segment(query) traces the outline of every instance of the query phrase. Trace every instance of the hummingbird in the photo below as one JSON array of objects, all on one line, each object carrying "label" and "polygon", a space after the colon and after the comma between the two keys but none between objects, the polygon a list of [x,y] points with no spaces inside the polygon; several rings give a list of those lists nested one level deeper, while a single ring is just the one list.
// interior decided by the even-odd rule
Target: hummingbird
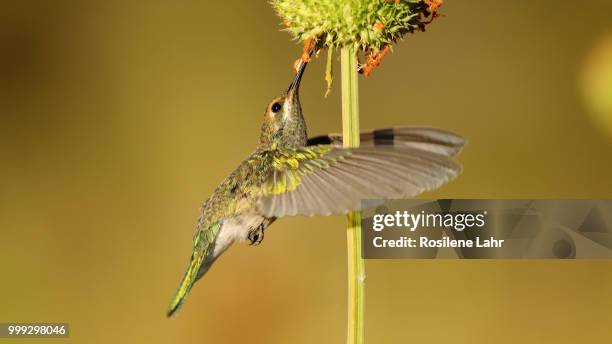
[{"label": "hummingbird", "polygon": [[176,313],[196,282],[206,273],[219,256],[235,242],[247,242],[256,246],[264,239],[264,230],[278,218],[289,216],[324,216],[360,210],[362,199],[387,199],[409,197],[434,189],[458,175],[462,168],[450,159],[460,151],[465,142],[462,137],[441,129],[400,127],[362,132],[360,136],[362,146],[358,148],[343,148],[341,134],[331,134],[308,138],[306,125],[299,98],[299,86],[308,61],[302,58],[297,67],[297,72],[286,92],[272,100],[265,109],[259,141],[256,150],[237,166],[202,205],[196,227],[190,261],[167,312],[168,318]]}]

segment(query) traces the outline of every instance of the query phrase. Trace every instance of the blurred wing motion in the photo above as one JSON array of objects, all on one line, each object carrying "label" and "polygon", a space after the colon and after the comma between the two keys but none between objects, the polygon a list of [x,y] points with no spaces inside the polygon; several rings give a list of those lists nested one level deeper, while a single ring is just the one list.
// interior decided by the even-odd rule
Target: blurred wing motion
[{"label": "blurred wing motion", "polygon": [[214,247],[214,241],[221,227],[221,223],[216,223],[198,230],[194,239],[194,246],[189,266],[182,279],[167,312],[168,317],[172,316],[180,307],[189,293],[193,285],[206,271],[212,262],[212,255]]},{"label": "blurred wing motion", "polygon": [[[453,134],[433,129],[401,129],[402,143],[394,137],[389,137],[384,141],[396,142],[392,145],[380,145],[348,149],[339,148],[337,144],[309,146],[296,149],[280,149],[269,152],[273,167],[261,190],[258,201],[258,212],[267,217],[277,217],[299,215],[305,216],[339,214],[360,209],[362,199],[382,199],[410,197],[435,188],[452,179],[460,172],[460,167],[448,158],[458,152],[465,140]],[[377,142],[373,135],[374,139],[367,139],[363,142]]]},{"label": "blurred wing motion", "polygon": [[[428,151],[448,156],[452,156],[458,153],[465,143],[465,139],[453,133],[443,130],[431,128],[409,127],[397,127],[360,132],[360,147],[384,146],[407,147]],[[313,137],[308,139],[307,146],[320,145],[332,145],[342,147],[342,134],[335,134],[331,134]]]}]

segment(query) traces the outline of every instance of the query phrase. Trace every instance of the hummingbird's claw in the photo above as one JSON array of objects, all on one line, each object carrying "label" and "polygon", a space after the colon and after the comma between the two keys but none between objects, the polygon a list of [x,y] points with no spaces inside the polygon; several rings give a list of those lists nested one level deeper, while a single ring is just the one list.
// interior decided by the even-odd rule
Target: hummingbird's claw
[{"label": "hummingbird's claw", "polygon": [[247,237],[250,242],[250,245],[253,246],[259,245],[263,240],[264,238],[264,225],[262,224],[253,229],[250,230]]}]

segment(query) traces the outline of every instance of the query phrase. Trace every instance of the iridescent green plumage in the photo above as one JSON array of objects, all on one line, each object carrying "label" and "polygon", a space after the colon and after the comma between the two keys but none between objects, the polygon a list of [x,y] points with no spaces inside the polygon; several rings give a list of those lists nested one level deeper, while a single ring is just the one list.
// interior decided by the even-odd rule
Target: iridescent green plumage
[{"label": "iridescent green plumage", "polygon": [[319,137],[308,140],[306,129],[298,94],[299,82],[306,65],[303,61],[299,71],[286,94],[274,99],[266,109],[259,145],[256,150],[235,169],[215,190],[209,199],[202,205],[200,217],[197,224],[191,260],[168,311],[169,316],[176,312],[190,291],[194,283],[206,273],[215,260],[235,241],[248,241],[256,245],[263,239],[264,229],[277,218],[285,216],[302,215],[308,216],[338,214],[359,209],[361,199],[374,198],[396,198],[412,196],[437,187],[457,175],[461,169],[448,158],[458,152],[465,141],[458,136],[441,130],[417,128],[397,128],[362,133],[363,148],[346,149],[341,147],[341,139],[335,135]]},{"label": "iridescent green plumage", "polygon": [[183,302],[196,280],[197,280],[200,269],[205,260],[209,255],[209,250],[212,249],[214,241],[220,229],[220,223],[217,222],[207,228],[202,230],[198,230],[194,239],[194,246],[190,264],[184,276],[175,296],[170,305],[170,310],[174,311],[178,309]]}]

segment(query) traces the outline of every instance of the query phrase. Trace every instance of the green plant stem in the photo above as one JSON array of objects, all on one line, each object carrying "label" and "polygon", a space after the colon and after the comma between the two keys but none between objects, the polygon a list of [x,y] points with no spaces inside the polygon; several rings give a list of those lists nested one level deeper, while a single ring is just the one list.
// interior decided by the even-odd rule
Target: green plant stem
[{"label": "green plant stem", "polygon": [[[347,239],[348,267],[348,309],[347,344],[362,344],[364,340],[364,312],[365,290],[365,266],[362,257],[361,220],[360,212],[350,212],[348,216]],[[360,142],[358,96],[357,51],[354,46],[341,48],[341,75],[342,99],[343,143],[345,147],[358,147]]]}]

